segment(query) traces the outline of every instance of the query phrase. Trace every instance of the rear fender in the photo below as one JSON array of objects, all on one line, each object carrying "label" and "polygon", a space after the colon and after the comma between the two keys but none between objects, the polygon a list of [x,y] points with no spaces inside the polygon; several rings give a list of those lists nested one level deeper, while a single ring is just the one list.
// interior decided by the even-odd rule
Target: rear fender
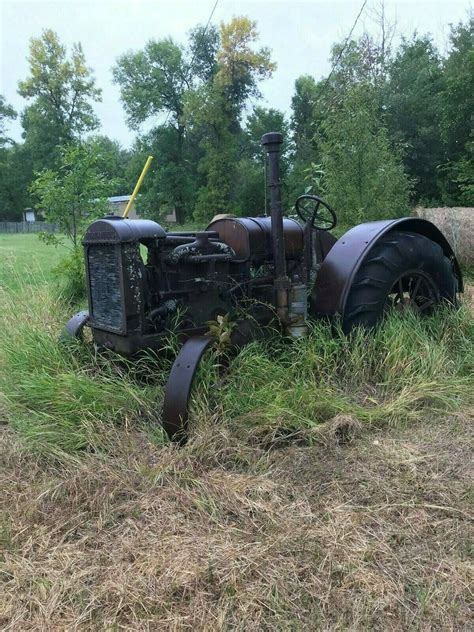
[{"label": "rear fender", "polygon": [[350,288],[363,260],[380,238],[392,230],[414,232],[425,236],[440,245],[444,253],[452,262],[455,274],[458,280],[458,288],[461,293],[463,289],[462,274],[454,253],[448,241],[437,227],[432,223],[426,220],[418,218],[402,218],[401,219],[376,221],[358,225],[346,232],[333,246],[324,260],[318,273],[311,295],[311,310],[314,315],[325,316],[343,315]]}]

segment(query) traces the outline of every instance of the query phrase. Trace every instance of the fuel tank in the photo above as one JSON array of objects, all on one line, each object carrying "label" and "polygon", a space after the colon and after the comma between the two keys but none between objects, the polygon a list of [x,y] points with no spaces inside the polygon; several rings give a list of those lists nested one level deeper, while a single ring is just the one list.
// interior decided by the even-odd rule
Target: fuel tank
[{"label": "fuel tank", "polygon": [[[234,262],[245,262],[249,260],[253,262],[265,261],[273,257],[271,226],[271,217],[266,217],[228,217],[215,220],[210,223],[206,230],[211,230],[218,233],[219,239],[231,247],[236,255]],[[304,241],[303,227],[295,220],[288,218],[283,218],[285,253],[287,259],[298,259],[303,255]]]}]

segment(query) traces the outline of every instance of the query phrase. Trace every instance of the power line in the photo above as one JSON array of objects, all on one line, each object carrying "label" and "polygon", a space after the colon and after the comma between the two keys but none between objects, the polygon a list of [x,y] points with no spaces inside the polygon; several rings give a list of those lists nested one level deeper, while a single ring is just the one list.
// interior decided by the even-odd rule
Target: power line
[{"label": "power line", "polygon": [[[204,39],[213,16],[218,4],[219,0],[216,0],[200,38],[187,69],[181,82],[180,88],[182,88],[184,83],[188,83],[189,75],[193,67],[194,62],[199,49]],[[162,127],[165,127],[171,114],[171,110],[169,110]]]},{"label": "power line", "polygon": [[325,90],[334,72],[337,65],[346,49],[352,35],[362,14],[367,3],[367,0],[364,1],[354,22],[348,35],[345,40],[341,49],[339,53],[323,86],[322,93]]},{"label": "power line", "polygon": [[[200,38],[198,45],[195,49],[193,56],[189,65],[187,73],[192,70],[194,60],[199,49],[199,48],[203,41],[210,23],[212,19],[213,15],[218,4],[219,0],[216,0],[215,3],[208,20],[206,24],[203,32]],[[187,81],[187,76],[186,78],[186,83]]]}]

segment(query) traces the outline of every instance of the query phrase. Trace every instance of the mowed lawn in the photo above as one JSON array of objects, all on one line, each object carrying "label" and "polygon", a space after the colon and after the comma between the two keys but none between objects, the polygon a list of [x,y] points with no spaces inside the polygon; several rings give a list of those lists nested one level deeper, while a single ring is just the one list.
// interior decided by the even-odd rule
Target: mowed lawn
[{"label": "mowed lawn", "polygon": [[67,252],[66,246],[60,246],[56,247],[43,243],[36,234],[11,234],[0,233],[0,288],[7,289],[17,289],[25,285],[33,285],[54,282],[54,275],[53,271]]}]

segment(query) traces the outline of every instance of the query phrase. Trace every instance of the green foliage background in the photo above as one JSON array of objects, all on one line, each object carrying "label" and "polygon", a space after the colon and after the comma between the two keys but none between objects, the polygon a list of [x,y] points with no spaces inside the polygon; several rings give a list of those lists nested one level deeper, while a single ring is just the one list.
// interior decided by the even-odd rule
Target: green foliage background
[{"label": "green foliage background", "polygon": [[174,208],[179,222],[196,221],[204,225],[215,213],[260,214],[265,210],[264,161],[260,146],[261,135],[267,131],[280,131],[286,136],[282,164],[287,212],[297,196],[308,189],[326,196],[345,224],[408,213],[412,205],[474,205],[473,131],[472,120],[474,85],[473,17],[451,28],[448,51],[442,54],[428,34],[414,34],[393,47],[388,24],[379,23],[375,32],[332,46],[330,74],[318,80],[310,75],[296,78],[290,116],[260,104],[259,82],[273,75],[276,68],[269,49],[260,45],[257,24],[242,15],[218,27],[198,25],[191,30],[185,45],[168,38],[148,41],[141,50],[129,51],[118,58],[112,70],[130,128],[138,134],[130,151],[122,148],[118,142],[96,133],[100,125],[92,107],[102,96],[79,42],[69,52],[54,32],[48,29],[30,42],[29,73],[17,86],[27,105],[20,114],[24,132],[21,144],[8,137],[8,122],[18,115],[0,95],[0,219],[19,220],[25,206],[38,206],[41,198],[34,180],[62,170],[65,146],[82,145],[96,156],[96,175],[105,177],[107,196],[130,193],[147,155],[154,154],[154,165],[143,186],[138,209],[145,216],[160,220]]}]

